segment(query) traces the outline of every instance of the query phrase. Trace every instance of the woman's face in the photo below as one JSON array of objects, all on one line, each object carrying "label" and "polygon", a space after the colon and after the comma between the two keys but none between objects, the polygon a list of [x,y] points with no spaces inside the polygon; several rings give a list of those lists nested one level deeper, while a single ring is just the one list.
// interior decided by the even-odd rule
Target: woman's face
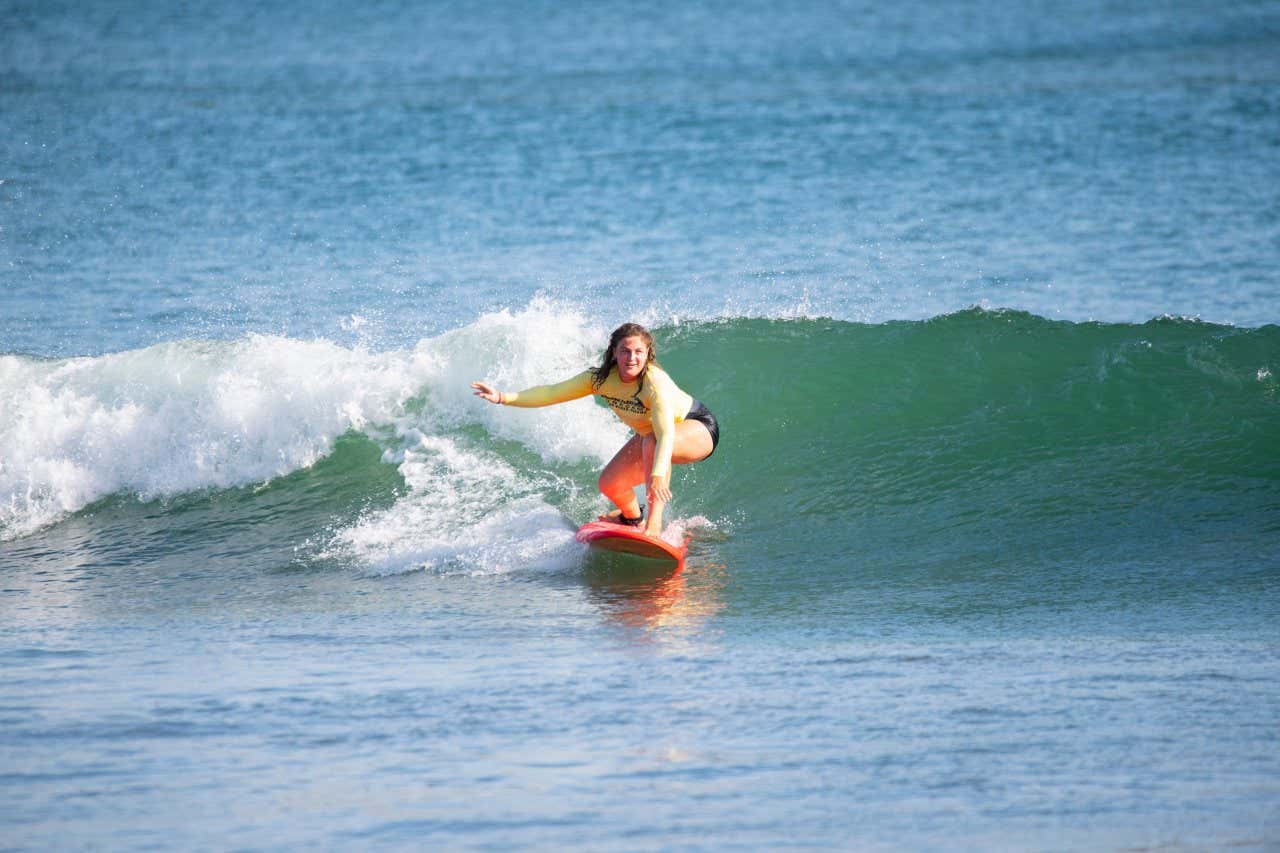
[{"label": "woman's face", "polygon": [[619,341],[613,352],[620,379],[624,382],[632,382],[637,379],[647,364],[649,357],[649,349],[642,336],[634,335],[626,337]]}]

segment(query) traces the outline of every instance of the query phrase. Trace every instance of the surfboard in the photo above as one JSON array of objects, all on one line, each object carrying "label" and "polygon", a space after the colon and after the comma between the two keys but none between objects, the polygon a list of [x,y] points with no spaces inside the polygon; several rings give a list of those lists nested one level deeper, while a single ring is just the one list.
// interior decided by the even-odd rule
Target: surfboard
[{"label": "surfboard", "polygon": [[663,540],[645,535],[640,529],[632,526],[600,521],[594,521],[583,525],[577,532],[576,539],[594,548],[682,564],[686,553],[686,545],[675,546]]}]

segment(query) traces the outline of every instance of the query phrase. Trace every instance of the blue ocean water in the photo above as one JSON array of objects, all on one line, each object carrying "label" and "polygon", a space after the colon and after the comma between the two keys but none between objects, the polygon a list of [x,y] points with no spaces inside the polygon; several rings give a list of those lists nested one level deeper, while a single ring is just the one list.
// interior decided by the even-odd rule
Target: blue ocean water
[{"label": "blue ocean water", "polygon": [[[1274,849],[1280,833],[1280,140],[1280,2],[1233,3],[593,3],[0,3],[0,848],[379,848]],[[691,536],[689,564],[677,573],[584,552],[571,531],[603,508],[594,477],[627,433],[588,401],[533,412],[491,408],[468,393],[477,377],[511,389],[566,377],[597,358],[611,327],[632,318],[654,327],[666,369],[720,416],[725,438],[714,458],[678,473],[670,534]]]}]

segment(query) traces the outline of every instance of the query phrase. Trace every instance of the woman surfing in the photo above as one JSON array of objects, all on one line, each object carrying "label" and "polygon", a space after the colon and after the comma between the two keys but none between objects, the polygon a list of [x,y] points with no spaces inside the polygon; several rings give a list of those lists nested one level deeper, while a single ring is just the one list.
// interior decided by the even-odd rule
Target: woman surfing
[{"label": "woman surfing", "polygon": [[[604,468],[598,480],[599,490],[618,508],[599,519],[642,528],[647,536],[660,538],[663,513],[672,496],[670,489],[671,465],[696,463],[710,456],[718,443],[719,431],[716,419],[704,405],[681,389],[658,364],[652,335],[640,324],[626,323],[614,330],[600,365],[557,384],[537,386],[517,392],[503,392],[484,382],[472,382],[475,395],[495,404],[529,408],[552,405],[595,394],[635,433]],[[649,512],[647,521],[633,489],[645,482]]]}]

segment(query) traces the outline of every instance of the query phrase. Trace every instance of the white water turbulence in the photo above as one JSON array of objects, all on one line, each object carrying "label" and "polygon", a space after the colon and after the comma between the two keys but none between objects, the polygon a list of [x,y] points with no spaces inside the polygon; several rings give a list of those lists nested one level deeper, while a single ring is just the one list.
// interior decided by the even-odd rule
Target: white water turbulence
[{"label": "white water turbulence", "polygon": [[0,356],[0,448],[0,538],[9,539],[34,531],[105,497],[124,492],[148,500],[205,489],[223,489],[261,482],[310,466],[330,452],[335,439],[347,432],[390,422],[436,369],[426,351],[407,356],[345,349],[325,341],[300,341],[271,336],[252,335],[234,342],[183,341],[98,357],[46,361],[17,356]]},{"label": "white water turbulence", "polygon": [[563,566],[582,550],[573,539],[573,525],[544,498],[552,494],[581,505],[604,500],[582,493],[578,485],[544,467],[522,473],[491,451],[469,445],[461,438],[444,435],[462,425],[479,422],[491,439],[514,441],[535,452],[543,462],[607,461],[626,439],[626,429],[604,409],[586,399],[537,410],[493,405],[474,397],[469,383],[480,378],[508,391],[568,378],[601,357],[594,344],[607,341],[607,330],[589,328],[579,313],[539,298],[515,315],[504,310],[419,345],[418,353],[428,353],[440,369],[430,388],[428,407],[420,423],[398,429],[399,448],[385,451],[384,461],[396,464],[408,490],[391,508],[369,514],[352,527],[337,532],[323,556],[345,557],[376,575],[422,570],[482,574]]},{"label": "white water turbulence", "polygon": [[475,398],[469,383],[480,378],[507,392],[559,381],[599,363],[611,329],[587,321],[577,310],[540,297],[518,312],[501,311],[481,316],[475,322],[418,344],[440,362],[441,370],[431,390],[433,425],[445,427],[467,422],[480,422],[492,437],[521,442],[549,461],[571,461],[592,457],[606,462],[626,439],[627,431],[607,410],[586,399],[540,409],[523,409],[490,404]]},{"label": "white water turbulence", "polygon": [[[571,524],[543,498],[551,493],[586,504],[599,499],[551,471],[554,464],[607,460],[626,438],[625,428],[589,399],[539,410],[495,406],[473,396],[469,382],[482,378],[510,390],[565,378],[598,360],[608,330],[590,327],[576,311],[539,299],[521,311],[499,311],[406,350],[384,352],[257,334],[235,341],[182,341],[101,357],[43,360],[20,356],[0,356],[0,448],[0,538],[13,540],[116,494],[146,500],[263,483],[313,465],[331,452],[338,437],[359,432],[383,448],[383,462],[396,466],[406,488],[395,504],[334,533],[323,547],[376,574],[421,569],[487,571],[564,561],[572,544]],[[533,470],[518,471],[483,444],[514,441],[532,453]],[[480,424],[484,440],[462,430]]]},{"label": "white water turbulence", "polygon": [[338,532],[322,557],[349,557],[373,576],[419,570],[480,574],[561,565],[577,550],[570,527],[562,515],[540,497],[548,488],[562,485],[572,492],[572,485],[540,482],[522,477],[513,468],[491,454],[468,452],[451,439],[423,436],[418,447],[383,457],[400,459],[399,469],[409,491],[389,509],[371,514],[353,526]]}]

